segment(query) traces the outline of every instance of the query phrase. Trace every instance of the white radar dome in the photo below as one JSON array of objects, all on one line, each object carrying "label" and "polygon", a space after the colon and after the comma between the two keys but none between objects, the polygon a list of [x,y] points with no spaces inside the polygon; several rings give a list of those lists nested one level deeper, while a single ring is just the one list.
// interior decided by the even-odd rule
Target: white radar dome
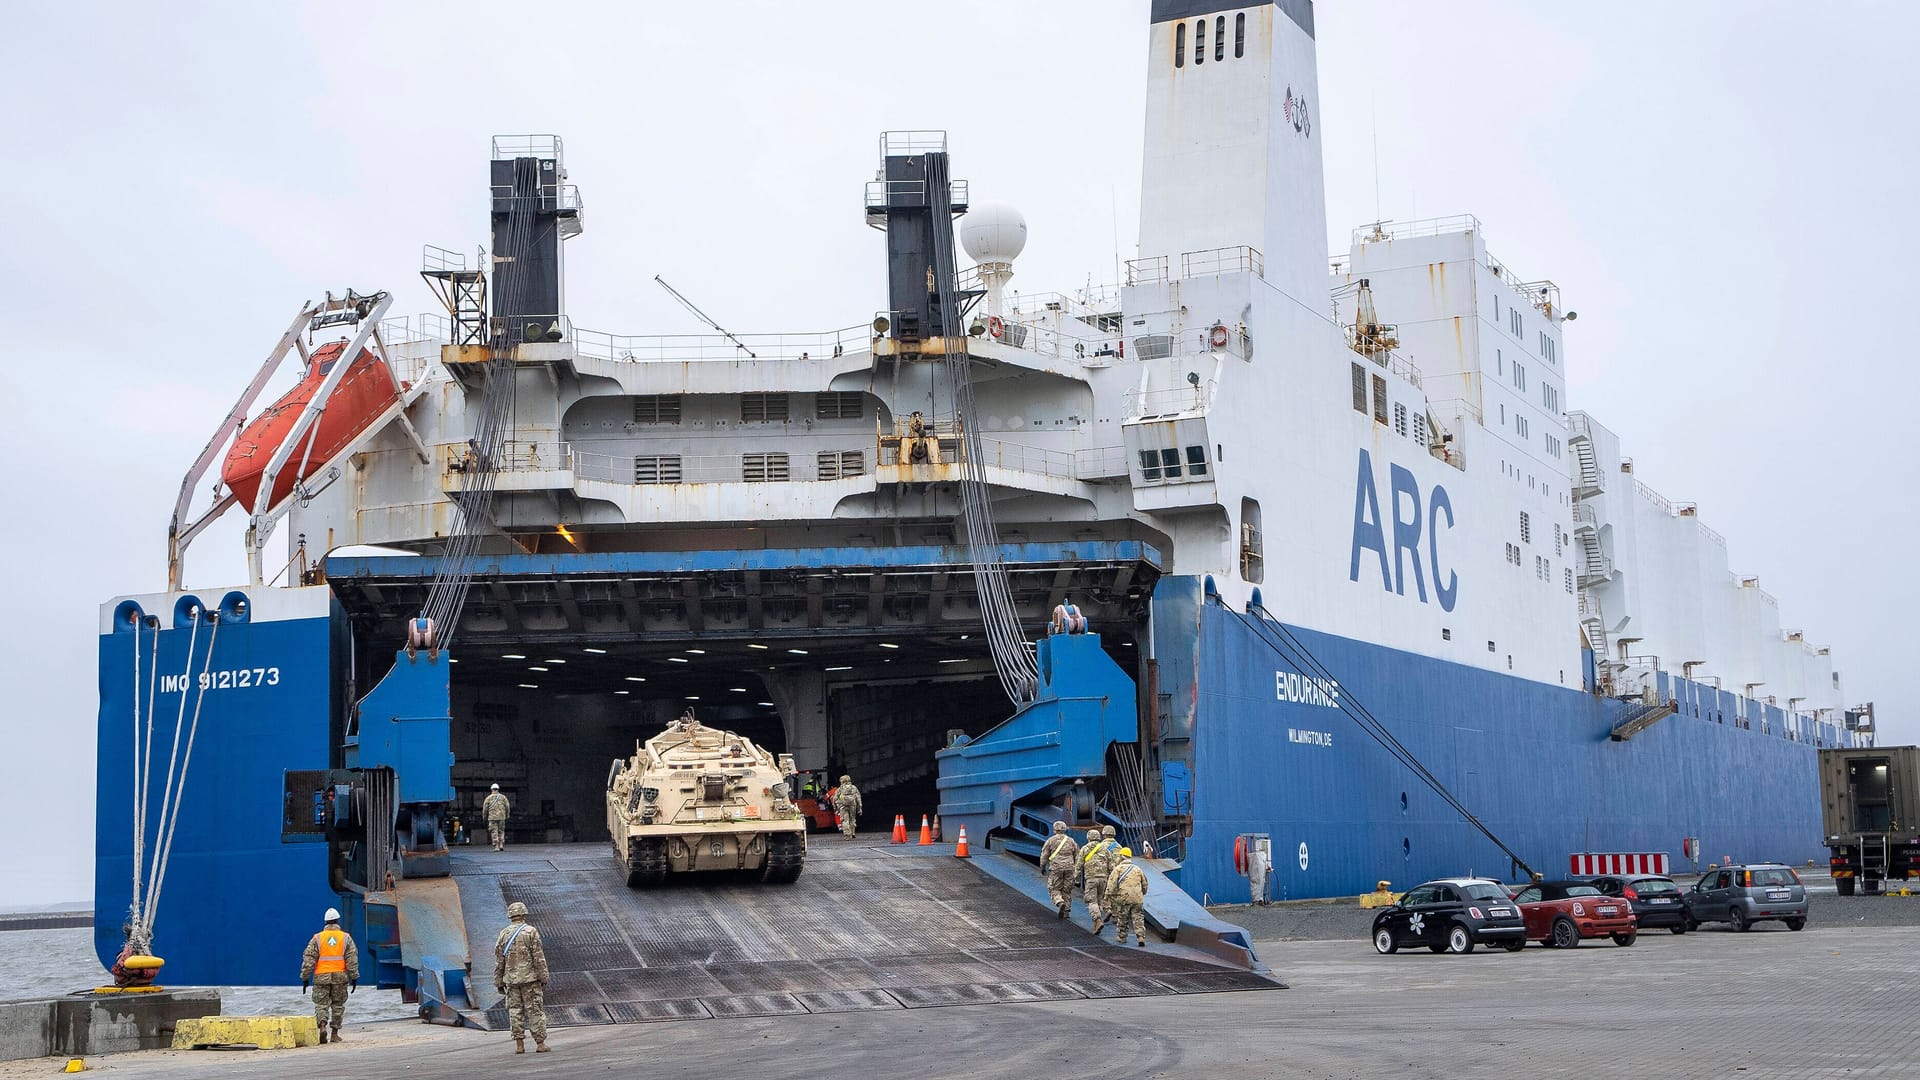
[{"label": "white radar dome", "polygon": [[1027,224],[1022,214],[1010,205],[996,203],[974,206],[960,221],[958,230],[963,249],[977,263],[1011,263],[1023,251],[1027,238]]}]

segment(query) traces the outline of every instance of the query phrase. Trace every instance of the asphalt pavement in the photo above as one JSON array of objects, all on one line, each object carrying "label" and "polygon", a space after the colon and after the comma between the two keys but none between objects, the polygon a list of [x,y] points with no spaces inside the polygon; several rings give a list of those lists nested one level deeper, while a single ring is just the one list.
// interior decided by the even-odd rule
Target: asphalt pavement
[{"label": "asphalt pavement", "polygon": [[[1719,1077],[1920,1076],[1920,897],[1819,897],[1805,932],[1765,923],[1752,931],[1646,935],[1632,948],[1590,942],[1571,950],[1478,951],[1465,957],[1416,951],[1380,957],[1365,938],[1370,913],[1349,904],[1293,904],[1250,910],[1265,959],[1293,989],[602,1026],[555,1032],[553,1054],[515,1058],[505,1034],[429,1027],[413,1023],[352,1023],[345,1046],[256,1053],[154,1052],[97,1059],[93,1068],[128,1077],[240,1077],[401,1076],[438,1080],[507,1069],[533,1077],[641,1073],[673,1076],[824,1075],[994,1078],[1147,1077],[1646,1077],[1678,1074]],[[51,1061],[0,1065],[0,1078],[47,1075]]]}]

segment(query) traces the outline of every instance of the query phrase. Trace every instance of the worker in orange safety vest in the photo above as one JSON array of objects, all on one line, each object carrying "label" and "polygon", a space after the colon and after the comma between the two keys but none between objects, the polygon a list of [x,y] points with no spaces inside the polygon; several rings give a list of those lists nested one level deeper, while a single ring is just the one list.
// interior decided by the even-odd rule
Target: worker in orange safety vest
[{"label": "worker in orange safety vest", "polygon": [[341,1042],[340,1029],[344,1016],[347,998],[357,987],[359,972],[358,950],[353,938],[340,925],[341,914],[331,906],[324,914],[325,926],[310,939],[303,956],[301,979],[303,993],[312,984],[315,1017],[321,1045],[329,1042],[329,1028],[332,1042]]}]

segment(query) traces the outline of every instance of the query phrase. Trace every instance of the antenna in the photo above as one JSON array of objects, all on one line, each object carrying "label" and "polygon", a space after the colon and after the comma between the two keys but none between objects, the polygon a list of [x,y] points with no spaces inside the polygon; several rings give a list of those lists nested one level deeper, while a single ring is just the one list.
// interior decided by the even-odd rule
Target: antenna
[{"label": "antenna", "polygon": [[1380,174],[1379,162],[1376,97],[1370,90],[1370,122],[1372,130],[1372,139],[1374,182],[1376,202],[1376,223],[1381,220]]},{"label": "antenna", "polygon": [[715,321],[670,285],[660,276],[656,274],[654,281],[666,291],[684,307],[701,321],[728,339],[749,358],[757,359],[756,354],[742,341]]}]

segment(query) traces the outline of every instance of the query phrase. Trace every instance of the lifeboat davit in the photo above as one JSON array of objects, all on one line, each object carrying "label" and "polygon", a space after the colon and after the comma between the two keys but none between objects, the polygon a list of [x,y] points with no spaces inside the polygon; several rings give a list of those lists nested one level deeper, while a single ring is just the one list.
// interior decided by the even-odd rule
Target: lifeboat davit
[{"label": "lifeboat davit", "polygon": [[[291,493],[295,484],[319,471],[400,399],[400,387],[386,362],[363,348],[333,391],[312,430],[295,445],[278,474],[266,506],[274,505]],[[322,346],[309,356],[307,370],[300,383],[254,419],[239,433],[222,466],[222,481],[251,513],[256,511],[262,472],[346,349],[345,341]]]}]

